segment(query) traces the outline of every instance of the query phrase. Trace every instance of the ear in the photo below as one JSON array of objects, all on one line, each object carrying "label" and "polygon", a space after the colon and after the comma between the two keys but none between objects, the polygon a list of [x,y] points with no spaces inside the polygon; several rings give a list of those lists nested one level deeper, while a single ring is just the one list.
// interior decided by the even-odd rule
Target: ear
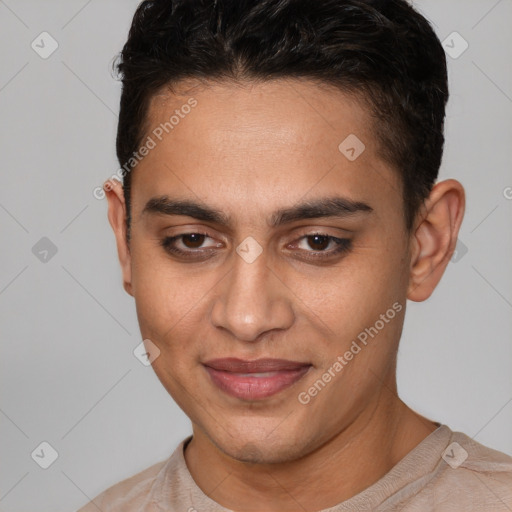
[{"label": "ear", "polygon": [[457,180],[449,179],[435,185],[425,203],[424,207],[418,216],[414,233],[411,240],[411,253],[409,283],[407,298],[413,301],[420,302],[426,300],[433,292],[440,280],[455,250],[456,246],[458,233],[463,219],[465,207],[465,194],[463,186]]},{"label": "ear", "polygon": [[117,250],[122,272],[123,282],[123,286],[126,292],[133,296],[132,289],[131,260],[130,249],[126,239],[126,207],[123,188],[121,182],[116,179],[111,179],[106,181],[103,187],[105,191],[108,202],[108,218],[114,232],[116,238]]}]

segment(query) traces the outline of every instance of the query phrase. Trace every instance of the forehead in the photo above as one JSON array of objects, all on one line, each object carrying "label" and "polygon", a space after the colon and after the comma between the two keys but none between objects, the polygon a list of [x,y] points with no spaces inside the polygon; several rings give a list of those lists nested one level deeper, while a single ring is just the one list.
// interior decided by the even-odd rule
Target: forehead
[{"label": "forehead", "polygon": [[226,208],[243,200],[248,209],[258,204],[294,202],[307,195],[336,191],[351,199],[366,201],[387,190],[391,193],[399,192],[400,184],[395,173],[377,156],[378,146],[369,112],[355,96],[343,93],[332,87],[314,82],[281,79],[262,83],[220,83],[212,84],[184,83],[172,92],[164,88],[151,99],[147,117],[147,129],[143,140],[153,139],[155,146],[137,166],[132,179],[140,199],[172,193],[213,201]]},{"label": "forehead", "polygon": [[263,82],[223,82],[211,83],[183,82],[172,93],[166,86],[151,98],[147,115],[148,127],[156,127],[169,121],[171,115],[187,109],[186,104],[192,97],[197,103],[187,124],[181,122],[186,116],[180,115],[180,122],[175,124],[172,131],[177,140],[183,135],[190,135],[191,131],[199,130],[202,143],[206,143],[218,136],[223,137],[230,132],[231,138],[248,139],[259,135],[267,148],[271,139],[278,143],[312,144],[323,141],[330,146],[349,130],[372,145],[373,141],[371,116],[361,100],[355,93],[345,93],[327,84],[316,81],[287,79],[282,78]]}]

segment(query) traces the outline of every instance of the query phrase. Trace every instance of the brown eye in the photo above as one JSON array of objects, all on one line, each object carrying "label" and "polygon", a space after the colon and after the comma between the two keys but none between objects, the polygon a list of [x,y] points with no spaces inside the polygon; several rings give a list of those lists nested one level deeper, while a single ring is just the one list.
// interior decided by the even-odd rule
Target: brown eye
[{"label": "brown eye", "polygon": [[344,238],[339,238],[323,233],[311,233],[305,235],[300,238],[298,243],[292,244],[292,248],[298,249],[294,256],[303,260],[317,263],[324,262],[333,261],[341,258],[352,249],[352,240]]},{"label": "brown eye", "polygon": [[190,234],[182,235],[182,242],[186,247],[190,249],[199,248],[203,244],[205,239],[205,235],[197,233],[192,233]]},{"label": "brown eye", "polygon": [[168,254],[175,257],[180,260],[192,262],[197,261],[203,261],[214,255],[214,252],[223,247],[222,242],[217,242],[206,233],[193,232],[164,238],[160,242],[160,244]]},{"label": "brown eye", "polygon": [[316,251],[322,251],[326,249],[329,245],[331,241],[331,237],[320,235],[311,235],[307,237],[308,244],[310,248]]}]

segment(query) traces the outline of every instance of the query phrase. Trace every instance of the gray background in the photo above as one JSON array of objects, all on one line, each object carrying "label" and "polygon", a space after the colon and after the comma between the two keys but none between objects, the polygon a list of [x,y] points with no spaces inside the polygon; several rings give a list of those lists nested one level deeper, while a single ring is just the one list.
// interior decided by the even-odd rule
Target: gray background
[{"label": "gray background", "polygon": [[[2,346],[0,424],[1,432],[0,511],[73,511],[108,486],[166,457],[190,431],[189,421],[165,392],[150,367],[143,366],[131,352],[141,342],[132,298],[123,291],[113,235],[106,219],[106,200],[96,200],[92,191],[117,170],[114,145],[120,87],[109,72],[112,59],[121,48],[138,1],[132,0],[0,0],[0,116],[1,121],[0,225],[1,229],[0,304]],[[466,187],[468,204],[458,253],[433,296],[424,303],[410,303],[399,355],[399,391],[403,400],[420,412],[495,448],[512,454],[512,342],[511,200],[512,84],[512,0],[424,0],[415,4],[432,22],[442,41],[456,30],[470,46],[457,58],[448,57],[451,85],[446,134],[448,139],[440,178],[458,178]],[[60,454],[48,469],[42,469],[30,455],[45,440]],[[45,60],[30,47],[33,40],[47,51],[51,42],[38,37],[47,30],[60,46]],[[462,41],[448,38],[452,52],[460,53]],[[42,252],[47,245],[46,236],[57,248],[56,254]]]}]

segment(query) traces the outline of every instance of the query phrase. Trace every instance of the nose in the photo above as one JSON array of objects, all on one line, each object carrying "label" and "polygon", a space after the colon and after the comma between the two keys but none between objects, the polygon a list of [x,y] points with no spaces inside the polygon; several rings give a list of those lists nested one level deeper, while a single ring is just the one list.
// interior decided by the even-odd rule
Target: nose
[{"label": "nose", "polygon": [[232,271],[222,281],[211,312],[211,319],[214,326],[226,330],[234,337],[239,340],[249,342],[256,342],[267,332],[277,330],[285,330],[291,327],[294,321],[294,313],[290,299],[292,293],[267,265],[264,253],[251,263],[246,262],[235,253]]}]

